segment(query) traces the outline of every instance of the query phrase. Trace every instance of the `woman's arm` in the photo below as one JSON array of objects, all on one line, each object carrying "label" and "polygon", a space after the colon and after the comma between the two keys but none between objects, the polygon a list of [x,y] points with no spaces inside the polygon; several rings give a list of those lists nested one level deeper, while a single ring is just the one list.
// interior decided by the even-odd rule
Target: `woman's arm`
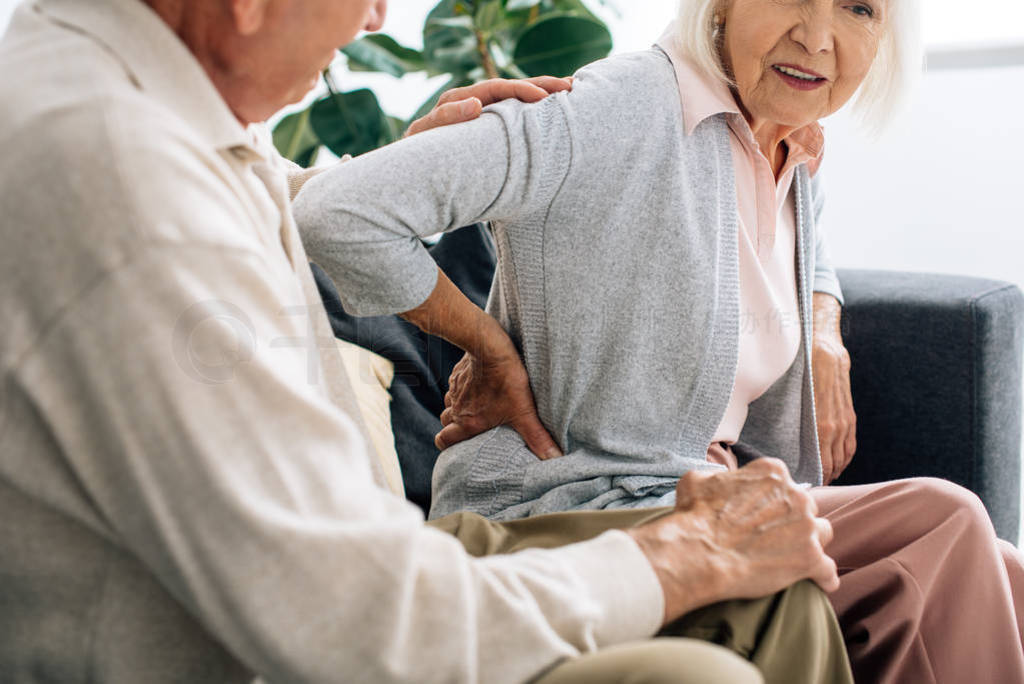
[{"label": "woman's arm", "polygon": [[421,238],[484,220],[506,220],[544,214],[569,166],[567,124],[557,99],[565,95],[561,93],[534,105],[506,101],[487,110],[477,121],[431,130],[362,156],[331,169],[308,181],[296,198],[294,212],[309,256],[334,279],[347,312],[362,316],[398,313],[416,309],[432,293],[437,281],[437,268],[421,242]]},{"label": "woman's arm", "polygon": [[296,199],[295,212],[310,258],[324,268],[334,280],[346,310],[357,315],[401,314],[426,332],[442,337],[468,352],[485,383],[503,395],[500,423],[514,427],[538,457],[547,458],[561,454],[539,420],[526,373],[514,344],[499,324],[464,297],[438,269],[419,238],[482,220],[543,216],[568,168],[568,133],[560,105],[551,98],[538,104],[503,103],[471,123],[430,131],[351,161],[310,180]]},{"label": "woman's arm", "polygon": [[854,410],[850,385],[850,356],[843,342],[840,325],[843,299],[841,288],[830,259],[821,222],[824,205],[824,196],[819,173],[812,180],[815,220],[815,244],[816,252],[814,282],[813,311],[812,364],[815,388],[815,403],[819,443],[823,470],[823,482],[827,484],[839,477],[851,461],[856,450],[856,415]]},{"label": "woman's arm", "polygon": [[[497,321],[472,304],[442,271],[438,270],[438,280],[433,292],[423,304],[402,316],[426,332],[442,337],[468,352],[454,370],[446,400],[446,408],[441,417],[444,428],[435,439],[436,447],[443,449],[498,425],[508,425],[518,432],[529,449],[542,460],[559,457],[563,454],[539,419],[526,370],[515,345]],[[459,421],[453,421],[453,397],[457,397],[459,405],[467,404],[472,408],[459,412]]]}]

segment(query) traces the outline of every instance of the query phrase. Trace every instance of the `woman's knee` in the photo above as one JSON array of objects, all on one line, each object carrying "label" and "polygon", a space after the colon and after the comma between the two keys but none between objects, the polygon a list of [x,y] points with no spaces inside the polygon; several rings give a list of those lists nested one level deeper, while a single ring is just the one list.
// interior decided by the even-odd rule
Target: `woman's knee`
[{"label": "woman's knee", "polygon": [[912,487],[913,494],[927,501],[928,508],[935,511],[944,519],[956,516],[963,516],[973,525],[992,530],[992,523],[984,504],[976,494],[968,489],[944,479],[925,477],[905,481]]}]

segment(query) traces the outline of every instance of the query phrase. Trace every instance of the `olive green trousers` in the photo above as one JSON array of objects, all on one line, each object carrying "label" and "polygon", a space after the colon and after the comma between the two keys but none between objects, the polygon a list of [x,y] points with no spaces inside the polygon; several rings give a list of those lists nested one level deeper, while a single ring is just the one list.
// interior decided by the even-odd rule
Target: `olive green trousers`
[{"label": "olive green trousers", "polygon": [[[681,683],[686,684],[742,684],[765,681],[769,684],[852,684],[853,680],[841,630],[827,596],[814,584],[806,580],[772,596],[754,600],[734,600],[706,606],[664,627],[656,638],[630,644],[624,644],[558,663],[536,680],[537,684],[610,684],[614,682],[641,684]],[[493,522],[474,514],[458,513],[428,523],[458,538],[472,556],[480,556],[513,552],[529,548],[553,548],[595,537],[607,530],[630,528],[664,515],[669,509],[623,510],[561,513],[502,523]]]}]

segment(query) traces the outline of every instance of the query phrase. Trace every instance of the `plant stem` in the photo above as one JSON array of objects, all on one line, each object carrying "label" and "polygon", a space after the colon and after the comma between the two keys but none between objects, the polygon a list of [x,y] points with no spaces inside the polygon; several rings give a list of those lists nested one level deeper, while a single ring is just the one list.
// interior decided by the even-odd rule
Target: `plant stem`
[{"label": "plant stem", "polygon": [[491,79],[499,78],[500,75],[495,65],[487,45],[487,41],[482,31],[477,30],[475,33],[477,41],[477,48],[480,55],[483,68],[488,78]]}]

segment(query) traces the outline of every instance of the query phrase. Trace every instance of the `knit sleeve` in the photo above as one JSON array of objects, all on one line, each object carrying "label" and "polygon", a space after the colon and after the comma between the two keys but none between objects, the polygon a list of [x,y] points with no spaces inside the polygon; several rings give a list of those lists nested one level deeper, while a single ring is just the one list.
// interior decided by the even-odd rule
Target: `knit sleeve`
[{"label": "knit sleeve", "polygon": [[832,260],[823,228],[822,221],[824,209],[824,193],[822,187],[820,172],[813,176],[811,182],[814,213],[815,253],[814,291],[828,294],[834,297],[843,305],[844,299],[840,283],[832,264]]},{"label": "knit sleeve", "polygon": [[535,105],[507,102],[491,107],[476,121],[430,130],[337,166],[309,180],[295,199],[295,215],[308,253],[336,282],[344,308],[355,315],[381,315],[411,310],[427,299],[436,284],[437,268],[421,242],[421,238],[484,220],[514,220],[517,216],[533,215],[549,204],[569,165],[567,131],[556,95]]}]

